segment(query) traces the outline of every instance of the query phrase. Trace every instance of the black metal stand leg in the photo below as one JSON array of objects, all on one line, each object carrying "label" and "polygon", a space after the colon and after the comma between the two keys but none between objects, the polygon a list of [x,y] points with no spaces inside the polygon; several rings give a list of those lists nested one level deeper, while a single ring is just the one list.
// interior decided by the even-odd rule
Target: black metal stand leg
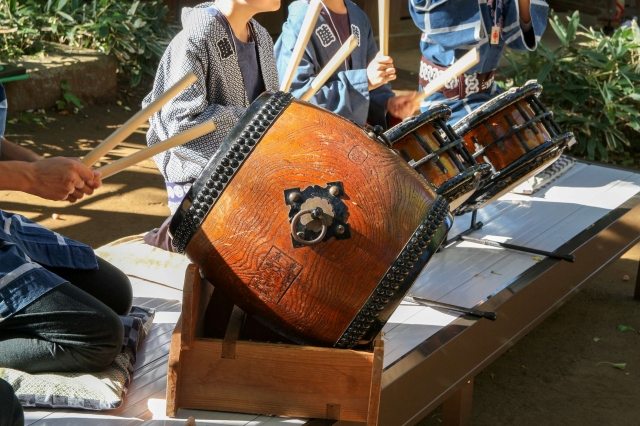
[{"label": "black metal stand leg", "polygon": [[460,239],[463,240],[495,247],[499,247],[517,251],[540,255],[559,260],[564,260],[573,263],[575,260],[575,256],[570,254],[563,254],[536,249],[507,243],[503,243],[485,239],[479,239],[465,236],[461,236]]},{"label": "black metal stand leg", "polygon": [[[448,238],[441,247],[446,248],[458,241],[464,240],[489,246],[505,248],[522,252],[544,256],[554,259],[563,260],[574,263],[576,256],[568,254],[563,254],[530,248],[513,244],[496,242],[491,240],[468,237],[469,234],[483,227],[483,223],[477,221],[477,209],[472,212],[470,228],[464,231],[452,238]],[[640,288],[636,291],[640,292]]]},{"label": "black metal stand leg", "polygon": [[470,227],[464,231],[452,238],[447,238],[441,247],[445,248],[460,240],[462,236],[465,236],[473,232],[482,228],[484,223],[480,222],[477,222],[477,210],[473,210],[472,213]]},{"label": "black metal stand leg", "polygon": [[404,300],[411,302],[415,302],[421,305],[430,307],[438,309],[443,309],[456,312],[478,317],[489,319],[493,321],[497,319],[497,313],[492,311],[485,311],[477,309],[467,308],[461,306],[448,304],[431,300],[425,299],[411,294]]}]

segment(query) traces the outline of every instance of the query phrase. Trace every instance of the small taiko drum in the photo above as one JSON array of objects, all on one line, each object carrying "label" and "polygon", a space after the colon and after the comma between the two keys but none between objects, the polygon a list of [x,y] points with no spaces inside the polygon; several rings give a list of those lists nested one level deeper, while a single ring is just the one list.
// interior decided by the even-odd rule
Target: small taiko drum
[{"label": "small taiko drum", "polygon": [[362,128],[322,108],[296,100],[284,93],[265,93],[254,102],[227,137],[190,190],[170,224],[174,245],[200,267],[201,271],[212,283],[225,291],[235,304],[281,334],[300,343],[348,348],[371,341],[379,332],[445,238],[453,219],[446,201],[400,157],[376,138],[372,139]]},{"label": "small taiko drum", "polygon": [[489,164],[493,173],[489,178],[482,181],[478,189],[455,213],[462,213],[480,208],[492,202],[550,165],[560,156],[565,148],[575,142],[573,134],[563,132],[538,97],[543,87],[533,79],[520,88],[513,88],[489,101],[462,119],[451,128],[464,139],[467,148],[478,162]]},{"label": "small taiko drum", "polygon": [[478,187],[482,179],[490,176],[491,170],[490,166],[486,164],[478,164],[467,149],[462,138],[458,137],[450,126],[446,124],[451,114],[450,108],[444,105],[436,105],[418,116],[410,117],[387,131],[385,135],[394,150],[400,154],[408,163],[415,170],[436,187],[436,192],[447,200],[452,211],[456,209],[470,197]]}]

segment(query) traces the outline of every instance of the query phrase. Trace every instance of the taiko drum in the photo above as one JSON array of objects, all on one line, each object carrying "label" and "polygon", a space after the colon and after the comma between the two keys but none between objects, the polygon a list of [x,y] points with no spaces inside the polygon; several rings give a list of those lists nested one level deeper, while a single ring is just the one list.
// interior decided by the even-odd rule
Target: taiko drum
[{"label": "taiko drum", "polygon": [[200,267],[201,271],[212,283],[225,291],[237,305],[280,333],[300,343],[348,348],[370,341],[377,335],[446,236],[453,220],[445,200],[397,154],[353,123],[316,106],[295,100],[288,93],[266,94],[260,96],[247,111],[210,161],[185,198],[170,225],[174,245]]},{"label": "taiko drum", "polygon": [[542,91],[542,86],[533,80],[518,88],[513,88],[489,101],[462,119],[451,128],[464,139],[466,147],[478,163],[490,164],[493,175],[481,182],[477,190],[455,213],[461,213],[482,207],[492,202],[553,163],[562,153],[565,148],[575,142],[573,134],[563,132],[554,120],[551,112],[547,110],[538,97]]}]

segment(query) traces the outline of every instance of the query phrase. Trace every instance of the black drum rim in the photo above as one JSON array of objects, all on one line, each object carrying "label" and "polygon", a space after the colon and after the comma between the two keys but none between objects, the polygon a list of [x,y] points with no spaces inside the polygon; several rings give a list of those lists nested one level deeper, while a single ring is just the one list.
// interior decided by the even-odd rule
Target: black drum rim
[{"label": "black drum rim", "polygon": [[437,104],[426,111],[416,116],[409,117],[390,129],[387,130],[384,134],[390,141],[392,145],[400,140],[410,133],[428,123],[437,119],[448,121],[452,113],[451,109],[447,106],[443,104]]},{"label": "black drum rim", "polygon": [[445,240],[453,223],[453,216],[449,210],[449,206],[444,197],[438,196],[420,224],[365,302],[357,314],[334,345],[337,348],[352,348],[359,344],[365,344],[371,341],[380,332],[419,276],[424,268]]},{"label": "black drum rim", "polygon": [[540,145],[524,155],[499,172],[493,174],[490,178],[480,182],[480,186],[470,198],[454,212],[457,216],[484,207],[489,200],[499,193],[506,189],[510,190],[514,188],[516,182],[530,172],[542,166],[545,161],[548,164],[560,156],[569,143],[574,137],[573,133],[568,132]]},{"label": "black drum rim", "polygon": [[436,193],[446,199],[449,204],[461,197],[463,195],[473,191],[476,191],[484,180],[489,179],[491,174],[491,167],[489,164],[483,163],[472,166],[461,173],[446,181],[436,188]]},{"label": "black drum rim", "polygon": [[[172,239],[172,243],[179,253],[184,253],[188,244],[221,196],[225,189],[265,135],[278,118],[292,102],[293,97],[290,93],[278,92],[265,92],[254,101],[228,135],[205,167],[188,192],[175,213],[169,227],[169,234]],[[224,170],[218,171],[221,166]]]}]

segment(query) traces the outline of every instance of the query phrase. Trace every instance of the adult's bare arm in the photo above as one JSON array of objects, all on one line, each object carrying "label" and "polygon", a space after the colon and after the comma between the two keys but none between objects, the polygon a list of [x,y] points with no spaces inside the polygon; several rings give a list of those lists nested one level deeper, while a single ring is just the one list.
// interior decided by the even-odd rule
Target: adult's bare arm
[{"label": "adult's bare arm", "polygon": [[1,153],[0,160],[5,161],[22,161],[29,162],[36,161],[42,159],[42,157],[31,151],[2,138],[1,144],[0,155]]},{"label": "adult's bare arm", "polygon": [[87,194],[92,194],[101,184],[99,177],[100,173],[90,169],[78,161],[70,158],[58,157],[44,159],[19,146],[3,140],[0,160],[0,190],[14,190],[29,193],[49,200],[67,200],[73,203]]}]

